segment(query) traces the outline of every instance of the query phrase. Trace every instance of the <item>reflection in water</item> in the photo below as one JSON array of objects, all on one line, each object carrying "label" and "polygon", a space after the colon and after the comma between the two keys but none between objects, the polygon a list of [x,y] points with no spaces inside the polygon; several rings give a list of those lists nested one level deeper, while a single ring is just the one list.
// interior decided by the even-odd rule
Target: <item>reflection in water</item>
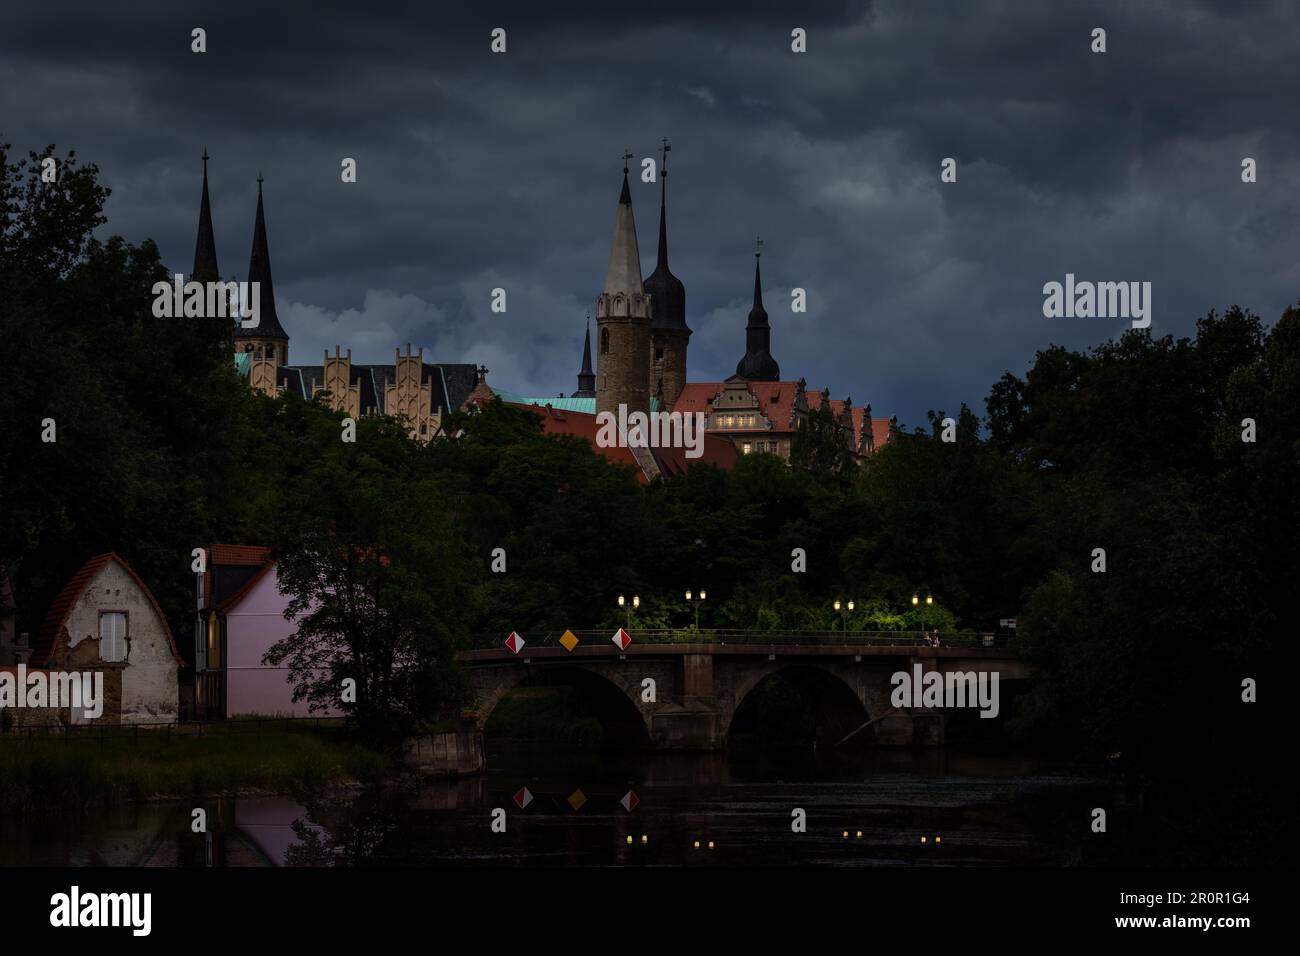
[{"label": "reflection in water", "polygon": [[[852,865],[1104,863],[1097,850],[1106,843],[1087,840],[1087,808],[1125,801],[1116,780],[1014,756],[988,756],[947,749],[796,752],[787,754],[593,754],[551,753],[537,750],[491,753],[487,776],[429,783],[416,790],[390,789],[304,804],[285,797],[247,797],[207,801],[208,833],[191,833],[192,806],[172,803],[108,809],[42,821],[39,828],[0,818],[0,865],[308,866],[472,864],[823,864]],[[507,833],[492,833],[489,818],[496,807],[507,810]],[[792,811],[806,810],[807,832],[792,833]],[[521,811],[512,798],[525,785],[534,799]],[[619,802],[630,788],[641,801],[630,814]],[[576,811],[568,800],[580,789],[585,800]]]}]

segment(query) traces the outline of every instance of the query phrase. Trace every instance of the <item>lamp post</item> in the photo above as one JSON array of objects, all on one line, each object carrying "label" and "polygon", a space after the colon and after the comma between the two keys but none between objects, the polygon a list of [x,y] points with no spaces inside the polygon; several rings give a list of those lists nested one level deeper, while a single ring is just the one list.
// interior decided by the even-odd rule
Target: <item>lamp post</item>
[{"label": "lamp post", "polygon": [[694,605],[695,624],[695,628],[698,633],[699,627],[699,606],[706,598],[706,591],[700,590],[697,596],[693,596],[693,592],[688,589],[685,593],[686,600]]},{"label": "lamp post", "polygon": [[[923,608],[922,612],[923,628],[923,638],[927,635],[926,622],[927,617],[926,612]],[[933,604],[933,597],[927,593],[924,602],[927,608]],[[920,599],[918,595],[914,594],[912,598],[912,603],[914,607],[920,603]]]},{"label": "lamp post", "polygon": [[833,605],[834,609],[841,614],[844,635],[846,636],[847,632],[847,620],[848,614],[854,610],[855,606],[854,601],[850,600],[844,605],[837,598]]},{"label": "lamp post", "polygon": [[634,595],[629,603],[621,593],[618,597],[618,605],[626,609],[626,630],[631,631],[631,614],[633,608],[639,608],[640,603],[639,596]]}]

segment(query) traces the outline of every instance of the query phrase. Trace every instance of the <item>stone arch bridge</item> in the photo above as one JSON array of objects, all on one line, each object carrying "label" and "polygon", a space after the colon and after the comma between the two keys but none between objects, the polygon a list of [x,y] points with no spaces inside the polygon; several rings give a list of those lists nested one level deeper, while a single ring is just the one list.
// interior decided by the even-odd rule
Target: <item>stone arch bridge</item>
[{"label": "stone arch bridge", "polygon": [[625,716],[639,715],[649,745],[661,750],[711,750],[724,748],[733,720],[747,696],[765,677],[784,671],[818,678],[821,694],[838,695],[857,709],[861,719],[852,735],[857,741],[888,745],[941,745],[944,741],[944,710],[919,707],[893,708],[891,678],[897,671],[950,673],[997,672],[1000,682],[1029,678],[1028,669],[991,635],[975,638],[941,637],[941,647],[926,646],[917,632],[866,633],[705,631],[693,641],[694,632],[630,631],[626,648],[614,644],[611,631],[576,631],[578,642],[571,650],[560,644],[561,634],[526,634],[518,654],[505,645],[504,635],[481,640],[482,647],[458,655],[468,667],[477,698],[472,714],[481,731],[504,695],[529,680],[559,677],[626,701]]}]

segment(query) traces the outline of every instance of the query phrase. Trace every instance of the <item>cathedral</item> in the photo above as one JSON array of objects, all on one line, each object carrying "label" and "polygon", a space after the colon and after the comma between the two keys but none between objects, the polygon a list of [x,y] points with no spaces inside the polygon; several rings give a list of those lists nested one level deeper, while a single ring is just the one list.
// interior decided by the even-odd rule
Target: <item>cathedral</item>
[{"label": "cathedral", "polygon": [[[307,400],[321,395],[336,409],[355,417],[370,414],[404,417],[412,437],[425,441],[441,433],[443,417],[451,412],[497,396],[507,403],[533,408],[543,418],[545,430],[585,435],[594,442],[596,414],[625,411],[702,413],[712,452],[705,459],[723,466],[737,454],[770,453],[789,460],[793,436],[809,412],[828,402],[839,422],[847,449],[859,462],[889,439],[890,419],[871,418],[869,406],[856,408],[851,399],[831,400],[828,391],[807,390],[804,379],[784,379],[772,351],[772,328],[762,297],[761,240],[756,247],[752,306],[745,327],[745,348],[733,375],[723,381],[693,382],[688,379],[688,347],[692,331],[687,324],[685,284],[670,270],[667,218],[667,144],[665,140],[655,270],[644,280],[626,164],[619,196],[604,284],[595,301],[596,344],[594,369],[589,317],[576,389],[570,396],[529,396],[487,385],[487,368],[470,364],[426,363],[422,349],[395,350],[393,365],[359,364],[339,344],[316,365],[290,365],[289,338],[276,313],[261,176],[247,281],[258,282],[260,323],[250,330],[234,323],[235,367],[250,387],[272,396],[290,391]],[[192,281],[219,281],[205,154],[198,233]],[[631,456],[645,480],[676,472],[682,464],[671,456],[642,451]]]}]

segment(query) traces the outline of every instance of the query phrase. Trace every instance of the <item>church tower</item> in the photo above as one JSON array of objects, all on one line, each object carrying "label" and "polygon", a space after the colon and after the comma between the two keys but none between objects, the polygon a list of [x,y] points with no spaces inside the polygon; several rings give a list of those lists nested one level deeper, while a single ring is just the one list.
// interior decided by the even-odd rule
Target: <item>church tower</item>
[{"label": "church tower", "polygon": [[621,404],[630,412],[648,412],[651,387],[647,357],[650,353],[651,303],[643,287],[636,231],[628,182],[627,153],[621,194],[617,208],[605,286],[596,303],[598,346],[596,404],[597,413],[608,411],[617,415]]},{"label": "church tower", "polygon": [[276,312],[262,194],[262,176],[258,176],[258,195],[253,242],[247,281],[259,283],[259,325],[245,329],[237,318],[235,325],[236,350],[253,353],[253,361],[268,361],[273,369],[288,364],[288,335],[280,324]]},{"label": "church tower", "polygon": [[770,327],[767,314],[762,304],[760,265],[762,239],[756,241],[756,266],[753,305],[749,314],[746,330],[746,353],[737,366],[736,375],[750,381],[780,381],[779,366],[770,353]]},{"label": "church tower", "polygon": [[215,245],[214,233],[210,206],[207,167],[209,156],[205,148],[202,158],[203,164],[203,179],[200,212],[194,264],[190,277],[190,281],[207,282],[220,281]]},{"label": "church tower", "polygon": [[652,318],[651,334],[650,375],[651,392],[660,396],[660,410],[670,410],[687,381],[687,348],[691,331],[685,321],[685,285],[669,270],[666,225],[666,182],[668,174],[666,155],[671,149],[666,137],[663,141],[661,169],[661,205],[656,269],[644,282],[645,292],[650,295]]},{"label": "church tower", "polygon": [[589,316],[584,344],[582,365],[577,377],[578,383],[578,389],[574,392],[572,397],[589,398],[596,398],[596,376],[592,369],[591,358],[590,327]]}]

